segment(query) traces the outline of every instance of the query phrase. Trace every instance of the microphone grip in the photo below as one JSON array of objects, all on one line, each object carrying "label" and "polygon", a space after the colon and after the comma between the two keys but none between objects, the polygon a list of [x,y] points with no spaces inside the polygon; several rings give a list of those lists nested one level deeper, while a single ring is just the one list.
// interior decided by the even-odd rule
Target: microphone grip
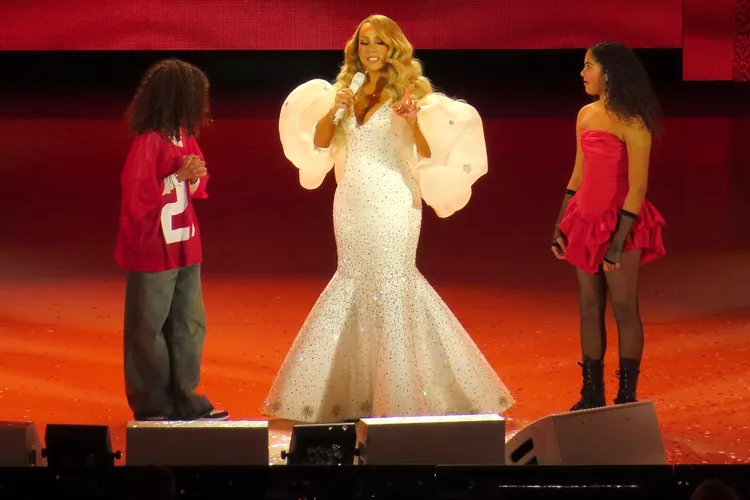
[{"label": "microphone grip", "polygon": [[333,121],[334,125],[336,125],[340,122],[344,115],[346,110],[342,108],[338,109],[334,117]]},{"label": "microphone grip", "polygon": [[[350,82],[349,90],[351,90],[353,94],[357,93],[364,82],[365,78],[364,74],[358,71],[354,76],[351,83]],[[334,117],[333,121],[334,125],[338,125],[344,115],[346,111],[345,109],[338,109]]]}]

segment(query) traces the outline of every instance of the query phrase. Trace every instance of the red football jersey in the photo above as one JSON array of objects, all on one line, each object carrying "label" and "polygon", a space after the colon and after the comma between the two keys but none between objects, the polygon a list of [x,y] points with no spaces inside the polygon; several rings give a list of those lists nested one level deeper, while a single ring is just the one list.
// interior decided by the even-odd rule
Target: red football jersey
[{"label": "red football jersey", "polygon": [[176,145],[159,133],[152,131],[136,137],[133,142],[121,176],[122,198],[119,231],[115,257],[117,264],[130,271],[159,272],[199,263],[203,260],[199,226],[192,202],[192,198],[207,198],[206,187],[208,176],[202,177],[192,195],[188,181],[179,183],[169,193],[164,193],[165,179],[181,167],[184,157],[193,154],[204,160],[195,138],[184,133],[182,146]]}]

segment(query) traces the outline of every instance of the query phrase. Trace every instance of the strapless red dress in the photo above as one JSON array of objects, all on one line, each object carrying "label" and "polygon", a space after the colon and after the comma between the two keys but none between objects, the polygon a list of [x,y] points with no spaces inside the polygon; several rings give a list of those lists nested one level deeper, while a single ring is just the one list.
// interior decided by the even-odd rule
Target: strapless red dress
[{"label": "strapless red dress", "polygon": [[[578,192],[572,197],[558,226],[567,239],[566,260],[587,273],[594,274],[600,271],[618,220],[618,213],[623,204],[629,189],[628,174],[628,157],[625,143],[615,136],[607,132],[591,130],[583,130],[580,135],[581,148],[584,155],[584,172],[582,185]],[[662,238],[662,229],[666,221],[651,203],[645,200],[625,244],[624,253],[642,249],[641,264],[650,262],[666,253]]]}]

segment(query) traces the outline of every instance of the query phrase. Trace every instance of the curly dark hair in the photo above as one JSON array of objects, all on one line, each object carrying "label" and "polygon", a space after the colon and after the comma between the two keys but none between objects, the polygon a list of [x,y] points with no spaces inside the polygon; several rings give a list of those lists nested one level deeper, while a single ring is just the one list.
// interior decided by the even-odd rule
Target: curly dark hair
[{"label": "curly dark hair", "polygon": [[605,90],[605,107],[618,118],[625,121],[640,119],[648,130],[654,135],[659,135],[661,118],[662,114],[660,105],[652,88],[650,79],[640,60],[632,50],[619,42],[601,42],[589,48],[590,55],[600,64],[603,73],[607,79]]},{"label": "curly dark hair", "polygon": [[180,138],[180,128],[184,128],[189,135],[196,136],[200,127],[210,122],[209,83],[207,76],[198,68],[182,60],[171,58],[159,61],[151,66],[144,75],[126,114],[131,130],[138,135],[151,131],[158,131],[168,138]]}]

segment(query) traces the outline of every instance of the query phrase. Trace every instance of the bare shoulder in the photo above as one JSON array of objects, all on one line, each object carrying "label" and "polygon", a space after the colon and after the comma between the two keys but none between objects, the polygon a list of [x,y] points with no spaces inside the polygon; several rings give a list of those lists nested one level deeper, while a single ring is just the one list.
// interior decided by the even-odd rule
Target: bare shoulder
[{"label": "bare shoulder", "polygon": [[627,144],[638,146],[646,146],[651,145],[652,135],[641,118],[634,118],[627,121],[620,121],[618,124],[621,134]]},{"label": "bare shoulder", "polygon": [[586,105],[581,108],[580,109],[577,116],[579,121],[588,117],[595,113],[596,110],[594,105],[597,103],[593,102]]},{"label": "bare shoulder", "polygon": [[596,121],[600,113],[599,107],[595,101],[582,107],[579,111],[577,117],[577,127],[580,129],[585,128],[590,125],[592,121]]}]

